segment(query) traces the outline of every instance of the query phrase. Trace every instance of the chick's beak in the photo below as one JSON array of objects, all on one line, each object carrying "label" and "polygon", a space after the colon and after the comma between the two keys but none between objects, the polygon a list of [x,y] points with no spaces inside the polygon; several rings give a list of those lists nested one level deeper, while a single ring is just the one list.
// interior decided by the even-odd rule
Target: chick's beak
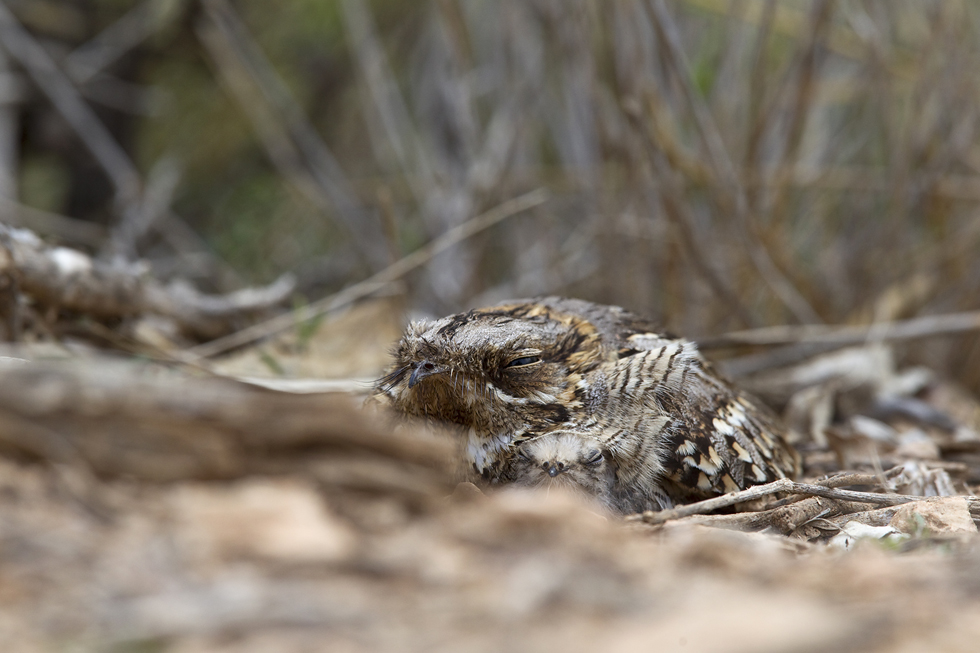
[{"label": "chick's beak", "polygon": [[408,383],[408,387],[411,388],[425,378],[433,375],[443,373],[446,369],[429,361],[423,360],[416,365],[411,374]]},{"label": "chick's beak", "polygon": [[550,477],[554,477],[561,473],[563,470],[558,467],[555,463],[549,463],[546,470]]}]

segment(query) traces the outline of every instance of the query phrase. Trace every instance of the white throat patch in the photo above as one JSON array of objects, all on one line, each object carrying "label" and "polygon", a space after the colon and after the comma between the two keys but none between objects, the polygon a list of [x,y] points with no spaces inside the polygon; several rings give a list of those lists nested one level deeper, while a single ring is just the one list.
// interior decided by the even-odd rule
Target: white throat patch
[{"label": "white throat patch", "polygon": [[470,428],[468,432],[468,440],[466,451],[469,461],[474,464],[477,470],[482,473],[489,466],[489,462],[497,459],[497,454],[508,448],[514,439],[514,433],[501,433],[488,438],[479,436],[474,429]]}]

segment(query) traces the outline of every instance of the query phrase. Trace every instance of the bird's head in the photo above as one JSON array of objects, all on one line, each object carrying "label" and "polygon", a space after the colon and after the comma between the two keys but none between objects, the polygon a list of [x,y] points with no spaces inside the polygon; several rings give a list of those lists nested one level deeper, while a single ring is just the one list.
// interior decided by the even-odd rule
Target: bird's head
[{"label": "bird's head", "polygon": [[395,347],[393,364],[386,375],[377,382],[377,390],[396,410],[418,417],[431,418],[475,429],[479,433],[495,433],[517,429],[547,431],[567,421],[584,384],[584,375],[608,356],[597,331],[591,324],[578,317],[561,313],[539,304],[524,303],[473,310],[434,321],[412,323]]}]

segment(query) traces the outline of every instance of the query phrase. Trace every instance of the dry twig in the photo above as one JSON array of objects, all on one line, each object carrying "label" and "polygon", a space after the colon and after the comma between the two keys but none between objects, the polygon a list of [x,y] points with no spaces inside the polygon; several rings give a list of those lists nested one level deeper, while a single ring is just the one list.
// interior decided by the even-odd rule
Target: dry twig
[{"label": "dry twig", "polygon": [[740,345],[824,344],[840,347],[864,343],[870,340],[881,341],[917,339],[960,333],[980,329],[980,311],[928,316],[899,321],[884,322],[860,326],[804,325],[786,325],[731,332],[715,338],[699,339],[699,347],[706,349],[730,347]]},{"label": "dry twig", "polygon": [[[488,211],[448,231],[431,242],[368,278],[341,291],[310,304],[304,317],[310,319],[342,307],[371,294],[423,265],[441,252],[505,219],[540,205],[548,200],[548,192],[538,189],[507,201]],[[295,326],[297,319],[294,314],[285,314],[211,342],[202,344],[188,350],[188,354],[195,359],[206,358],[278,333]]]},{"label": "dry twig", "polygon": [[0,214],[3,222],[9,225],[26,228],[43,235],[53,235],[61,242],[97,247],[103,243],[108,235],[108,230],[98,224],[69,217],[27,206],[0,195]]},{"label": "dry twig", "polygon": [[668,54],[668,61],[671,65],[689,106],[700,138],[709,154],[709,159],[722,189],[726,192],[738,223],[737,233],[745,244],[747,254],[761,277],[783,304],[792,311],[801,322],[820,323],[819,317],[807,300],[775,264],[765,246],[755,235],[745,192],[713,117],[693,85],[690,75],[691,68],[682,47],[679,31],[665,4],[660,0],[648,0],[647,5],[651,20],[659,35]]},{"label": "dry twig", "polygon": [[342,168],[305,115],[230,4],[224,0],[208,0],[203,3],[209,20],[198,25],[198,36],[210,55],[219,75],[247,115],[273,163],[285,177],[320,210],[333,210],[374,270],[389,262],[379,219],[360,204]]},{"label": "dry twig", "polygon": [[139,173],[131,160],[91,109],[81,98],[79,93],[66,75],[62,73],[46,51],[20,23],[4,2],[0,2],[0,42],[5,50],[21,64],[86,146],[114,185],[119,205],[125,211],[137,202],[142,186]]},{"label": "dry twig", "polygon": [[[863,503],[886,506],[890,506],[922,500],[922,496],[916,496],[859,492],[826,487],[821,485],[794,482],[788,479],[781,479],[771,483],[751,487],[747,489],[718,497],[657,512],[650,511],[628,517],[630,521],[642,521],[649,524],[659,524],[684,517],[703,514],[745,502],[781,493],[796,494],[848,502]],[[976,497],[968,497],[972,501],[976,501]]]},{"label": "dry twig", "polygon": [[127,53],[136,48],[165,24],[165,19],[173,17],[173,4],[165,0],[143,0],[96,36],[71,52],[64,60],[64,68],[76,84],[82,85],[99,75],[104,74],[105,69]]}]

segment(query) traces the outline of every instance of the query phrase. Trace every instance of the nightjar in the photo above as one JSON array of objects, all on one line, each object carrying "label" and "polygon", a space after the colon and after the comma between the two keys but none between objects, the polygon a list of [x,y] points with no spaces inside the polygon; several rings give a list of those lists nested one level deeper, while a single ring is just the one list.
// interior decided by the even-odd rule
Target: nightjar
[{"label": "nightjar", "polygon": [[577,431],[555,430],[525,441],[516,446],[514,454],[502,467],[499,481],[524,486],[543,488],[555,487],[589,495],[611,511],[634,512],[638,510],[621,510],[623,502],[616,479],[616,467],[604,449],[604,443]]},{"label": "nightjar", "polygon": [[394,351],[394,364],[376,384],[376,398],[400,413],[454,425],[465,440],[466,461],[488,482],[513,482],[520,463],[514,459],[524,443],[559,430],[599,444],[604,461],[614,476],[611,493],[620,512],[663,508],[798,474],[800,457],[782,437],[783,430],[768,409],[721,378],[700,355],[694,343],[659,332],[652,323],[621,308],[565,298],[550,297],[515,301],[410,325]]}]

